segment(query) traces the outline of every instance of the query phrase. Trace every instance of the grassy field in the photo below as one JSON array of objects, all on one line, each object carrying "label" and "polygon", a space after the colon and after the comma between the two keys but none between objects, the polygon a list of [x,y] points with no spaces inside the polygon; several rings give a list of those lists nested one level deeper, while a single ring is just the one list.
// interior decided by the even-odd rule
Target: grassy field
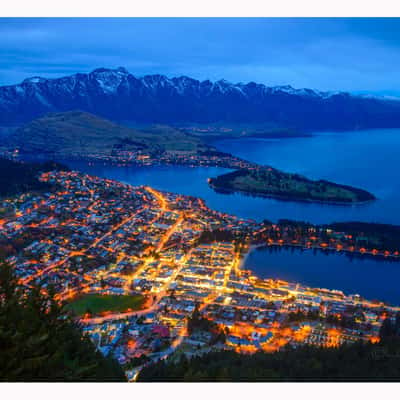
[{"label": "grassy field", "polygon": [[144,297],[139,295],[132,296],[124,295],[107,295],[89,294],[87,295],[81,296],[75,299],[67,305],[67,308],[77,315],[82,315],[89,311],[93,315],[95,315],[105,311],[121,312],[126,311],[129,309],[133,310],[137,310],[141,308],[144,301]]}]

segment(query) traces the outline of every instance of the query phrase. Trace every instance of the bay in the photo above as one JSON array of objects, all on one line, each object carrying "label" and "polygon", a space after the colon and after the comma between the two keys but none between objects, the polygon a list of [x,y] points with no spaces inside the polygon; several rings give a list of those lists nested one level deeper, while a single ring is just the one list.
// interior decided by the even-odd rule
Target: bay
[{"label": "bay", "polygon": [[303,250],[297,248],[272,246],[256,248],[247,257],[244,265],[244,269],[250,269],[258,276],[262,278],[282,279],[292,282],[298,282],[312,287],[342,290],[346,294],[358,294],[370,300],[376,299],[395,304],[400,304],[400,262],[364,256],[350,256],[344,253],[335,253],[309,249]]}]

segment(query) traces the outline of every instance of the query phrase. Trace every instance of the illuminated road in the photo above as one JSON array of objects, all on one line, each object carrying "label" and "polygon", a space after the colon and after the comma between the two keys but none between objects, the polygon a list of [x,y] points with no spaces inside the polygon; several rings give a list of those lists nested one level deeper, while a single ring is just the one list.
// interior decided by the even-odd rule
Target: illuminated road
[{"label": "illuminated road", "polygon": [[137,212],[121,221],[119,224],[115,225],[107,232],[102,236],[98,238],[88,247],[79,251],[71,251],[69,255],[55,263],[54,263],[43,269],[36,274],[31,275],[19,282],[23,285],[27,285],[33,280],[41,276],[46,273],[59,267],[69,260],[71,258],[77,255],[82,255],[92,248],[96,246],[107,237],[137,216],[139,213],[143,212],[144,208],[143,207],[137,211]]},{"label": "illuminated road", "polygon": [[[155,250],[156,253],[159,253],[163,248],[170,238],[175,232],[184,219],[183,213],[179,213],[179,216],[177,220],[166,232],[162,237],[160,241]],[[131,291],[131,286],[134,279],[138,276],[155,260],[151,255],[150,257],[146,257],[141,267],[136,270],[134,274],[130,275],[126,281],[124,287],[127,292]],[[158,201],[160,205],[161,210],[159,214],[157,219],[161,218],[161,217],[164,212],[169,210],[168,203],[164,196],[159,192],[149,187],[144,188],[155,197]]]},{"label": "illuminated road", "polygon": [[[82,315],[81,324],[94,325],[146,315],[153,312],[157,313],[156,324],[167,325],[173,329],[174,334],[167,342],[170,346],[160,353],[154,353],[155,359],[164,359],[171,355],[182,343],[187,335],[187,319],[192,311],[192,304],[197,303],[205,318],[220,322],[222,326],[233,326],[233,334],[251,340],[250,335],[254,332],[266,334],[269,329],[278,339],[276,349],[287,343],[283,327],[291,310],[304,304],[304,294],[318,296],[324,301],[342,301],[337,292],[327,295],[302,285],[294,286],[278,292],[272,291],[285,285],[282,281],[261,280],[250,272],[244,272],[242,268],[249,244],[262,241],[255,235],[251,236],[248,227],[242,228],[242,221],[207,209],[203,201],[194,202],[190,197],[185,202],[183,196],[161,192],[147,186],[135,189],[135,195],[141,206],[138,210],[129,190],[125,198],[123,192],[116,190],[119,199],[110,198],[110,194],[88,188],[90,195],[80,197],[81,187],[78,180],[78,190],[72,185],[71,190],[78,194],[76,204],[68,197],[63,201],[61,191],[59,197],[66,210],[61,237],[56,240],[39,240],[58,247],[42,247],[41,257],[43,269],[35,274],[37,261],[32,260],[34,274],[20,281],[25,284],[53,270],[60,270],[60,276],[49,276],[50,280],[62,280],[65,276],[70,282],[60,282],[57,300],[63,300],[86,293],[112,294],[132,294],[135,290],[132,283],[137,279],[147,283],[136,288],[146,294],[150,292],[148,300],[141,310],[121,312],[107,312],[88,318]],[[349,246],[347,250],[339,243],[308,235],[291,237],[277,228],[274,232],[279,239],[268,238],[269,232],[263,232],[263,245],[289,245],[299,247],[317,247],[341,251],[357,251],[377,255],[376,251],[359,249]],[[269,322],[269,318],[255,317],[268,311],[270,302],[277,304],[279,300],[282,305],[275,305],[278,312],[272,328],[260,328],[255,321]],[[206,234],[213,230],[222,230],[233,234],[242,233],[245,241],[241,244],[230,235],[214,241],[208,240]],[[139,354],[153,354],[149,341],[140,343],[141,349],[128,348],[127,357],[135,357]],[[121,220],[111,227],[108,218],[107,232],[100,234],[96,214],[112,216],[111,221]],[[91,239],[84,239],[86,229],[82,230],[76,242],[65,234],[70,226],[86,227]],[[383,306],[361,300],[351,300],[353,305],[361,304],[369,311]],[[33,218],[31,228],[52,223],[51,219],[58,215],[58,211],[39,223]],[[78,251],[70,251],[65,247],[70,241],[84,247]],[[85,255],[85,259],[73,264],[70,269],[68,260],[79,255]],[[329,331],[330,337],[329,341],[336,344],[340,338],[336,331]],[[121,338],[135,341],[137,333],[124,332]],[[58,261],[50,260],[51,254],[61,254]],[[303,342],[306,332],[302,331],[296,334]],[[224,307],[230,308],[226,318],[222,312]],[[296,333],[289,330],[288,337],[294,338]],[[89,185],[90,177],[83,181],[83,186]],[[169,296],[174,286],[174,296]],[[400,308],[387,307],[392,311]],[[240,324],[239,319],[247,322]]]},{"label": "illuminated road", "polygon": [[98,324],[103,323],[107,321],[111,321],[129,318],[129,317],[145,315],[152,312],[156,311],[158,309],[158,305],[155,303],[149,308],[144,309],[135,311],[128,312],[122,313],[124,312],[112,313],[108,314],[105,316],[89,318],[84,318],[80,319],[80,322],[84,324]]}]

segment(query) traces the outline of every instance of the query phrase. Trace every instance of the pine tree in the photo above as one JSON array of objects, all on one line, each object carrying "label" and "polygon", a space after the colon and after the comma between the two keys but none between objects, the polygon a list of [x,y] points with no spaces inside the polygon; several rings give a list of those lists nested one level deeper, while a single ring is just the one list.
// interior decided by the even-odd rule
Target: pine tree
[{"label": "pine tree", "polygon": [[11,267],[6,264],[0,264],[0,381],[126,381],[123,371],[114,360],[104,358],[95,348],[91,341],[83,335],[78,327],[54,300],[54,294],[51,289],[44,295],[38,287],[24,292],[18,285]]}]

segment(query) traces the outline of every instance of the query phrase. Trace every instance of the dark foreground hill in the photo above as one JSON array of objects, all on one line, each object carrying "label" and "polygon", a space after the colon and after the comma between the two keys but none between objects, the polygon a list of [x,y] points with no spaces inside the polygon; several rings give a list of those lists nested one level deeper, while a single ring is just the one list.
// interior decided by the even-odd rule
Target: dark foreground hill
[{"label": "dark foreground hill", "polygon": [[289,86],[280,86],[270,87],[252,82],[234,84],[223,80],[212,82],[208,80],[200,81],[183,76],[170,79],[162,75],[150,75],[139,78],[134,76],[123,68],[113,69],[99,68],[87,74],[80,73],[56,79],[46,79],[38,77],[28,78],[20,84],[0,87],[0,124],[12,124],[26,122],[50,112],[70,111],[80,109],[116,121],[132,121],[150,123],[267,123],[271,126],[307,130],[326,129],[343,130],[400,127],[400,101],[391,99],[357,96],[342,92],[329,93],[308,89],[295,89]]},{"label": "dark foreground hill", "polygon": [[60,308],[54,301],[51,295],[42,295],[38,289],[33,289],[28,296],[23,295],[9,266],[0,263],[0,381],[7,382],[52,382],[56,381],[67,382],[95,382],[126,381],[125,375],[116,361],[103,357],[88,338],[84,337],[79,329]]},{"label": "dark foreground hill", "polygon": [[203,382],[217,381],[244,382],[312,381],[354,381],[359,382],[380,381],[400,381],[400,365],[399,361],[400,347],[400,340],[396,339],[385,343],[377,345],[359,343],[338,348],[324,348],[306,347],[274,353],[258,353],[251,355],[239,354],[232,351],[225,351],[209,353],[189,360],[184,357],[177,363],[163,361],[144,367],[139,376],[139,381],[150,382],[168,382],[172,381]]}]

